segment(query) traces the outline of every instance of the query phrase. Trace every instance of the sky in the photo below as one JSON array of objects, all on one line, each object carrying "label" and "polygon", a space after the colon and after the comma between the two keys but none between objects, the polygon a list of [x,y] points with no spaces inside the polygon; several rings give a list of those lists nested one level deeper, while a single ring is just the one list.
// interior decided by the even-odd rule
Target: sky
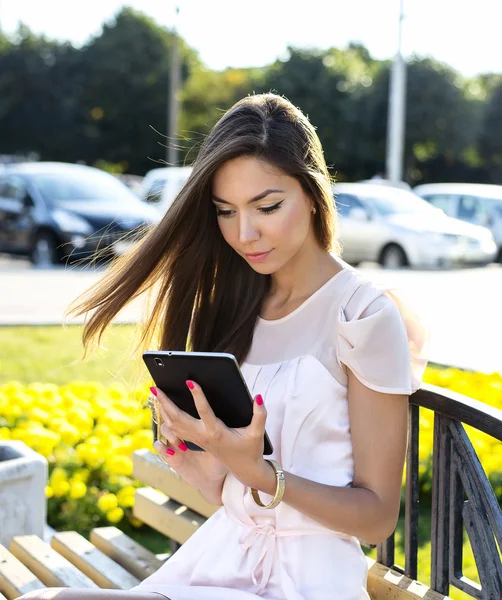
[{"label": "sky", "polygon": [[[103,22],[108,22],[125,4],[152,16],[159,24],[171,27],[177,22],[178,31],[191,47],[197,50],[202,61],[211,68],[262,66],[287,56],[287,46],[327,48],[332,46],[343,48],[351,41],[363,43],[377,60],[392,58],[398,47],[399,0],[246,0],[130,0],[126,2],[115,0],[0,0],[0,27],[9,33],[13,32],[21,20],[34,31],[53,39],[68,40],[77,46],[84,44],[91,36],[99,34]],[[451,66],[467,77],[484,72],[502,72],[502,38],[500,34],[502,0],[478,0],[464,3],[457,0],[403,0],[405,17],[402,30],[404,55],[431,56]],[[176,20],[175,5],[179,5],[179,15]]]}]

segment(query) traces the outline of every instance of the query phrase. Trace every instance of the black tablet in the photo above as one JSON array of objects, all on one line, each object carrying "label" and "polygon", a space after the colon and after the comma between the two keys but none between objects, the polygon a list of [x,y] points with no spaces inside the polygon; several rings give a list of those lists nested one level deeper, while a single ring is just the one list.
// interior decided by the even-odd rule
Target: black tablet
[{"label": "black tablet", "polygon": [[[186,386],[186,380],[193,380],[200,385],[216,416],[230,428],[239,428],[248,426],[251,422],[253,413],[253,400],[245,382],[238,363],[234,356],[226,353],[169,351],[148,351],[143,354],[143,359],[156,385],[160,389],[180,408],[195,418],[199,418],[190,390]],[[272,454],[273,448],[266,432],[264,438],[264,455]],[[154,438],[158,439],[159,420],[153,415]],[[183,440],[191,450],[203,450],[188,440]]]}]

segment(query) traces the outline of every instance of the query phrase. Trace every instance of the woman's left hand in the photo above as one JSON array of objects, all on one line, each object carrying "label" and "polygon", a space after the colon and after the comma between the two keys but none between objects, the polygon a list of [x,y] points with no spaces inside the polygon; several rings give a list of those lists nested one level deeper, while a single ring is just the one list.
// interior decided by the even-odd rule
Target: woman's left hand
[{"label": "woman's left hand", "polygon": [[258,487],[262,481],[268,479],[270,474],[270,468],[263,458],[265,426],[267,416],[267,412],[260,395],[256,396],[253,403],[253,417],[249,426],[242,428],[228,428],[213,412],[201,388],[196,382],[187,381],[187,386],[191,391],[200,419],[194,418],[184,411],[180,409],[164,394],[158,395],[170,421],[165,424],[181,439],[192,442],[218,458],[240,482],[249,487]]}]

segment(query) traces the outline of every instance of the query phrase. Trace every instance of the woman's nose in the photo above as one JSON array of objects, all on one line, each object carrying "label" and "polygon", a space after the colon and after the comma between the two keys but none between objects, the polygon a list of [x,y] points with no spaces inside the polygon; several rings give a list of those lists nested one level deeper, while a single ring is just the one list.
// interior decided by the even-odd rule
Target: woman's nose
[{"label": "woman's nose", "polygon": [[242,244],[247,244],[258,240],[260,236],[258,228],[254,225],[251,219],[243,217],[240,217],[239,224],[239,242]]}]

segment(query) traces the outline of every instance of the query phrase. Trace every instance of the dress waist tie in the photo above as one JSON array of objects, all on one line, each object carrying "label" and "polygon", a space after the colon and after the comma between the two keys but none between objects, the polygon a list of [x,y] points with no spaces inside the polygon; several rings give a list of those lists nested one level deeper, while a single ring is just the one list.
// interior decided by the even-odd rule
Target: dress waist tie
[{"label": "dress waist tie", "polygon": [[[239,539],[240,548],[245,552],[254,545],[261,543],[262,545],[261,552],[252,572],[252,578],[253,584],[257,586],[256,594],[260,595],[267,585],[271,574],[275,556],[277,538],[311,535],[330,535],[347,539],[351,539],[351,537],[345,534],[326,529],[292,529],[278,530],[273,525],[267,524],[251,524],[245,523],[238,518],[227,509],[226,514],[235,522],[241,526],[244,530]],[[287,595],[288,600],[294,600],[294,598],[301,598],[295,590],[291,589]],[[285,577],[283,583],[292,588],[292,580],[288,573],[284,573]],[[257,576],[261,566],[261,577]],[[281,563],[281,571],[285,571],[284,570]]]}]

